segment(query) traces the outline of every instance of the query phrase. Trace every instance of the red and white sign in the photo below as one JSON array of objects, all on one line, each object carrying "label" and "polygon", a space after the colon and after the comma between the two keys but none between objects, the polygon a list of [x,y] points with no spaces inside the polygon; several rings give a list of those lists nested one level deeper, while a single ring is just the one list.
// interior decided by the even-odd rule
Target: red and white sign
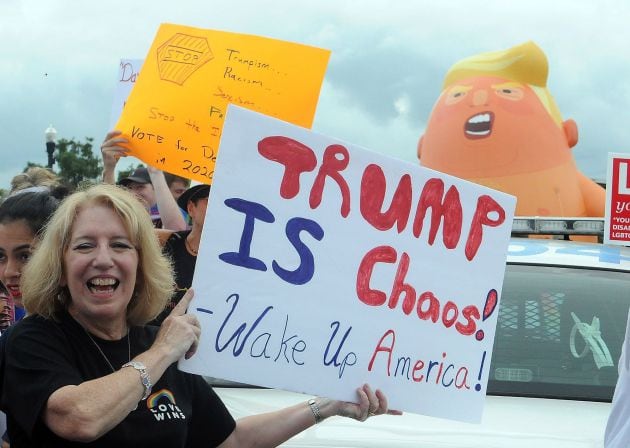
[{"label": "red and white sign", "polygon": [[630,246],[630,181],[629,177],[630,169],[630,154],[625,154],[609,153],[608,161],[607,180],[605,224],[604,235],[604,243],[609,244],[626,245]]}]

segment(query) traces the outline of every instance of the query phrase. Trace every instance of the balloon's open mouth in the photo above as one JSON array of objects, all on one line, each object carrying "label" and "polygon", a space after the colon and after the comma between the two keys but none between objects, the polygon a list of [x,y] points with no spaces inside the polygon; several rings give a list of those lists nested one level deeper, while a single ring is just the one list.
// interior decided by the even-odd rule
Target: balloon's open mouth
[{"label": "balloon's open mouth", "polygon": [[465,136],[470,139],[478,139],[485,138],[491,135],[494,118],[493,112],[488,111],[483,113],[475,114],[466,121],[464,128]]}]

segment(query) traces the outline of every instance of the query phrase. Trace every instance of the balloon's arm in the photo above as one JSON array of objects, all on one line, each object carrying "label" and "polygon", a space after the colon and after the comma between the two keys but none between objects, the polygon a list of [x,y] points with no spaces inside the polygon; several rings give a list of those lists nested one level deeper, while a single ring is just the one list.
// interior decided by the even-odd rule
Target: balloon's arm
[{"label": "balloon's arm", "polygon": [[605,208],[606,194],[605,189],[589,178],[580,172],[578,172],[578,179],[579,185],[584,201],[587,216],[592,217],[603,217],[605,214]]}]

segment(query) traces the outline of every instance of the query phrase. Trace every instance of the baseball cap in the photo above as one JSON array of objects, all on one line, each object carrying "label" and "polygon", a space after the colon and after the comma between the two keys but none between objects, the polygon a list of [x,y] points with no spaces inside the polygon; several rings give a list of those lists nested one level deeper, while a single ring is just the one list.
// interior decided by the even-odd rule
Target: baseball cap
[{"label": "baseball cap", "polygon": [[134,182],[138,183],[143,184],[151,183],[151,181],[148,171],[146,167],[137,167],[129,176],[118,181],[118,185],[127,186],[131,183]]},{"label": "baseball cap", "polygon": [[192,200],[205,198],[209,196],[210,185],[203,184],[199,184],[189,188],[177,199],[177,204],[181,209],[186,210],[188,202]]}]

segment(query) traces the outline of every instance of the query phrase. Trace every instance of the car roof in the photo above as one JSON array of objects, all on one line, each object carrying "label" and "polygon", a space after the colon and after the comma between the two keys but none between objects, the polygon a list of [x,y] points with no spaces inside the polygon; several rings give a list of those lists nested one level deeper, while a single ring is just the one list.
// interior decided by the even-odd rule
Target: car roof
[{"label": "car roof", "polygon": [[626,271],[630,272],[630,247],[564,240],[552,239],[540,239],[513,237],[510,241],[507,259],[508,264],[531,264],[593,268]]}]

